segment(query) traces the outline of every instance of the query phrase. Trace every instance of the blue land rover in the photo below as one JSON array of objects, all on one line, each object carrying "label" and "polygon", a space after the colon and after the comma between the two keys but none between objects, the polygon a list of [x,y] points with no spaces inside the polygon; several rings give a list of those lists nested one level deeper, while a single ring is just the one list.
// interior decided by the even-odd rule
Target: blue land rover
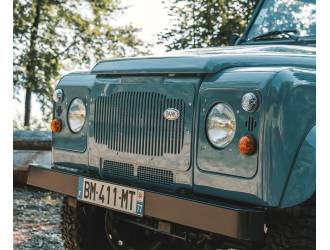
[{"label": "blue land rover", "polygon": [[172,52],[160,57],[155,56],[113,59],[99,62],[89,72],[68,74],[60,80],[54,92],[54,117],[51,124],[53,135],[51,170],[36,165],[29,168],[28,184],[64,194],[61,229],[65,245],[68,249],[291,249],[315,249],[315,199],[316,195],[315,174],[315,122],[315,90],[316,86],[315,73],[315,0],[264,0],[259,3],[246,31],[229,47],[199,49]]}]

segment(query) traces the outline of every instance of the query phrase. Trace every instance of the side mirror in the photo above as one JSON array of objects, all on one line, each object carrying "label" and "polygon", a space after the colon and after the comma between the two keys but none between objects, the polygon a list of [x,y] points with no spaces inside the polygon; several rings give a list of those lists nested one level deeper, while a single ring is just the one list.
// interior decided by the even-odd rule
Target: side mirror
[{"label": "side mirror", "polygon": [[240,37],[240,35],[235,33],[231,35],[229,39],[229,45],[231,46],[235,45],[238,40]]}]

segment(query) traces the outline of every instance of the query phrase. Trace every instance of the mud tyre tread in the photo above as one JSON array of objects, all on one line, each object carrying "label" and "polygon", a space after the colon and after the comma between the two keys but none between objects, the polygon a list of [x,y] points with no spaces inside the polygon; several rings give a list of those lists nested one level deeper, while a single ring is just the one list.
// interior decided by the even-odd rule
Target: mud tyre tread
[{"label": "mud tyre tread", "polygon": [[272,210],[267,213],[266,221],[268,230],[266,236],[264,250],[311,250],[316,249],[316,201],[315,194],[313,197],[303,204],[291,208],[283,209],[276,209]]},{"label": "mud tyre tread", "polygon": [[64,247],[69,250],[87,250],[91,249],[96,250],[111,249],[105,234],[104,225],[104,213],[103,209],[88,205],[77,202],[77,207],[72,207],[68,205],[67,198],[64,198],[61,210],[61,222],[60,227],[62,238],[64,242]]}]

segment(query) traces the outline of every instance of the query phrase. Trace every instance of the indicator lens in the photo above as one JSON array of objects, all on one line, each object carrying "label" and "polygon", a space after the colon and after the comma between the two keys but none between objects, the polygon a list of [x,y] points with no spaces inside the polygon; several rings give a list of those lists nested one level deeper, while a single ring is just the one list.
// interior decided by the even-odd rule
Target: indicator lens
[{"label": "indicator lens", "polygon": [[258,107],[258,98],[255,93],[250,92],[245,94],[244,94],[242,98],[241,103],[242,109],[248,112],[254,112]]},{"label": "indicator lens", "polygon": [[51,122],[51,130],[53,133],[57,133],[61,131],[62,129],[62,121],[59,119],[53,119]]},{"label": "indicator lens", "polygon": [[250,155],[252,155],[256,150],[256,145],[257,147],[256,141],[253,136],[249,135],[245,135],[247,136],[243,136],[239,141],[239,150],[241,154]]}]

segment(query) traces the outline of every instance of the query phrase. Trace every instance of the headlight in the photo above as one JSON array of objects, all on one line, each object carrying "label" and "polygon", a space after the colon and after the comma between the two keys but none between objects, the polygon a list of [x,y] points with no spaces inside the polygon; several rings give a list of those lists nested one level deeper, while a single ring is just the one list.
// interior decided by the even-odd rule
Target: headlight
[{"label": "headlight", "polygon": [[86,108],[82,100],[78,98],[75,98],[71,103],[69,107],[68,116],[68,124],[71,131],[75,133],[79,132],[82,128],[85,122],[86,116]]},{"label": "headlight", "polygon": [[235,116],[234,112],[230,106],[224,103],[219,103],[213,106],[208,115],[207,120],[207,134],[208,138],[212,145],[218,148],[223,148],[227,146],[233,139],[235,134],[236,128],[236,123]]}]

